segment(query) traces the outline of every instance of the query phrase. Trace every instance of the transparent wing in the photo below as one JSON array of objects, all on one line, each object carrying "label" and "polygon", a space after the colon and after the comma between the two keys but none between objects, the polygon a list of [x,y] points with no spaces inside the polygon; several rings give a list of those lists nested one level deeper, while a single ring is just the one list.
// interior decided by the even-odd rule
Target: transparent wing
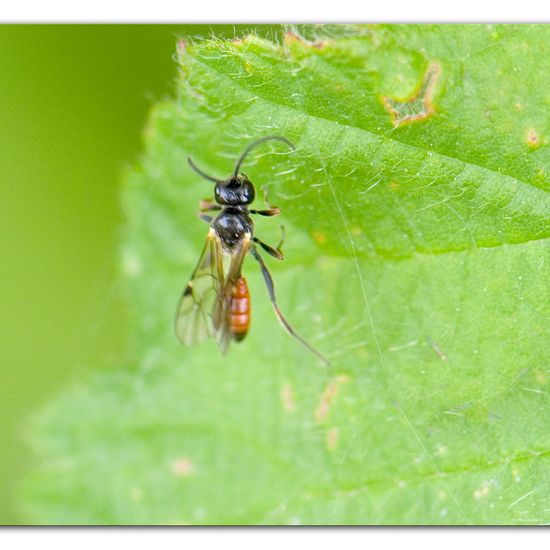
[{"label": "transparent wing", "polygon": [[175,318],[175,331],[178,338],[184,345],[194,345],[210,337],[215,337],[220,325],[220,314],[225,311],[224,300],[224,284],[223,259],[221,243],[215,232],[211,229],[197,265],[179,301]]},{"label": "transparent wing", "polygon": [[214,312],[214,321],[215,337],[222,354],[225,354],[229,346],[232,336],[229,315],[233,288],[236,282],[241,276],[242,265],[247,252],[249,251],[251,239],[251,235],[246,233],[237,244],[231,253],[231,259],[224,285],[223,284],[222,297],[223,297],[215,307]]}]

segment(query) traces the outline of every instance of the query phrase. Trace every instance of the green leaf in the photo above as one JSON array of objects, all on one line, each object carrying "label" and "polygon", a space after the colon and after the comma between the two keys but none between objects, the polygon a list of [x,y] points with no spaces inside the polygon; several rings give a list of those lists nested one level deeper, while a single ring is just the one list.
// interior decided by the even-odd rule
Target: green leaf
[{"label": "green leaf", "polygon": [[[550,28],[543,26],[406,26],[293,28],[280,44],[250,36],[234,41],[211,40],[179,45],[178,99],[157,104],[147,130],[145,156],[127,178],[123,197],[128,220],[122,251],[123,282],[132,312],[132,349],[123,368],[98,374],[81,387],[67,391],[35,418],[31,440],[42,461],[24,487],[30,520],[42,523],[343,524],[537,524],[550,522],[549,314],[550,158]],[[276,142],[258,147],[246,161],[245,170],[259,190],[267,185],[270,202],[280,207],[287,234],[284,263],[269,259],[282,310],[303,336],[330,358],[329,369],[278,327],[258,268],[250,257],[244,264],[253,299],[253,325],[247,340],[222,358],[212,342],[188,349],[180,346],[171,331],[175,305],[201,250],[207,229],[195,216],[198,200],[212,194],[212,184],[200,179],[186,164],[188,154],[208,173],[225,178],[243,148],[254,139],[274,133],[295,142],[295,153]],[[257,221],[257,235],[271,244],[279,239],[278,218]]]}]

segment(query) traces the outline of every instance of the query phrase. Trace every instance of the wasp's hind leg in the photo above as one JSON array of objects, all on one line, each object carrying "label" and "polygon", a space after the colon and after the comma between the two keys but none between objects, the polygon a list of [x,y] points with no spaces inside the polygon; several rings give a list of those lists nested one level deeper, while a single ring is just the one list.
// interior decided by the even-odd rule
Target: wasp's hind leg
[{"label": "wasp's hind leg", "polygon": [[295,338],[326,365],[328,366],[329,364],[328,360],[297,333],[283,315],[277,304],[273,280],[269,271],[264,261],[254,246],[251,246],[250,251],[253,256],[258,262],[260,266],[268,292],[270,300],[271,301],[276,315],[278,319],[288,333]]},{"label": "wasp's hind leg", "polygon": [[266,252],[277,259],[282,260],[284,256],[281,248],[284,242],[286,234],[285,231],[284,226],[281,225],[281,239],[278,245],[274,248],[267,244],[262,241],[256,237],[253,238],[253,241],[260,245]]}]

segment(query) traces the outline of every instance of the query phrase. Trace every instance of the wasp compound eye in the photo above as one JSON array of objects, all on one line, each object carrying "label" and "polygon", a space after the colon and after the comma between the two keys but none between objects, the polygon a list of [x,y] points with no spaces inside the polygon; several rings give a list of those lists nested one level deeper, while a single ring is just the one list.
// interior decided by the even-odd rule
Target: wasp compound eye
[{"label": "wasp compound eye", "polygon": [[254,186],[251,182],[246,175],[242,174],[241,189],[241,196],[244,204],[249,204],[253,202],[255,198],[255,190]]}]

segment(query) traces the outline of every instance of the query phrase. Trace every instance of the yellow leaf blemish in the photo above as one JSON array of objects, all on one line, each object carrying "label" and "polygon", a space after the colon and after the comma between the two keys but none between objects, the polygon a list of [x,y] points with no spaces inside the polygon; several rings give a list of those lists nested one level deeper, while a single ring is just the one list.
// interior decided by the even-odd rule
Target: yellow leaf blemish
[{"label": "yellow leaf blemish", "polygon": [[193,463],[187,458],[180,458],[173,461],[170,465],[171,470],[176,476],[181,477],[185,477],[193,473],[194,469]]},{"label": "yellow leaf blemish", "polygon": [[331,405],[339,390],[340,385],[349,381],[349,377],[345,375],[339,375],[328,383],[320,398],[318,406],[315,412],[315,418],[318,423],[321,423],[325,421],[328,415]]},{"label": "yellow leaf blemish", "polygon": [[313,235],[313,237],[318,244],[323,245],[326,243],[327,239],[326,235],[324,233],[315,231],[312,235]]},{"label": "yellow leaf blemish", "polygon": [[295,401],[293,389],[289,383],[284,383],[281,389],[281,400],[284,410],[288,412],[293,412],[295,409]]},{"label": "yellow leaf blemish", "polygon": [[339,429],[335,427],[333,427],[327,431],[326,438],[326,446],[329,451],[333,451],[337,447],[339,436]]},{"label": "yellow leaf blemish", "polygon": [[532,129],[532,128],[527,130],[526,135],[526,142],[529,148],[535,149],[539,148],[542,144],[540,137],[536,131],[536,130]]},{"label": "yellow leaf blemish", "polygon": [[395,99],[388,96],[383,96],[382,101],[386,110],[390,113],[394,127],[425,119],[435,113],[435,108],[432,101],[434,89],[441,72],[441,67],[438,63],[432,62],[429,65],[417,90],[410,97],[403,99]]}]

